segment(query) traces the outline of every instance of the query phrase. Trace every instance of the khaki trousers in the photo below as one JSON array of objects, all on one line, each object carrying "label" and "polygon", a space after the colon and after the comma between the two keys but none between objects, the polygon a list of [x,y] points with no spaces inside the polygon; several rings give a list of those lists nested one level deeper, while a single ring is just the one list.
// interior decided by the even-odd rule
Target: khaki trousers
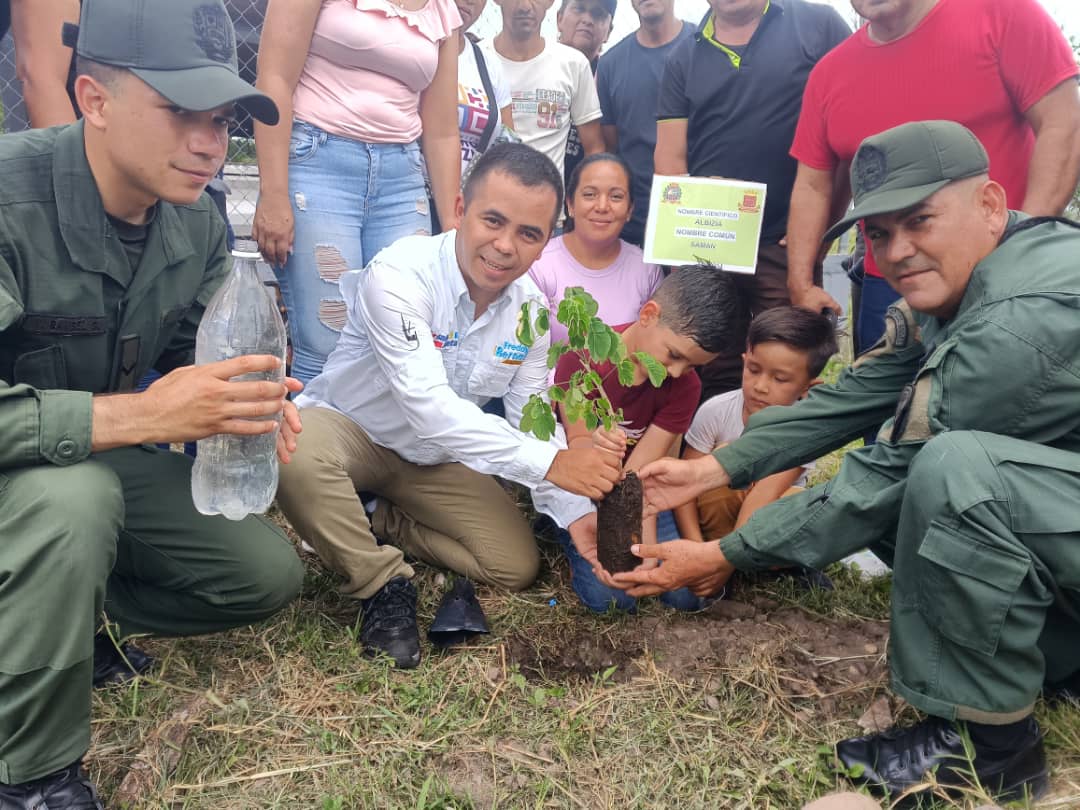
[{"label": "khaki trousers", "polygon": [[[405,461],[395,452],[374,443],[352,419],[325,408],[309,408],[302,411],[303,433],[292,462],[282,467],[277,501],[299,535],[314,547],[325,564],[346,579],[341,591],[352,598],[369,598],[395,576],[412,577],[413,569],[404,561],[403,552],[432,565],[452,570],[476,581],[513,590],[520,590],[531,584],[539,571],[539,555],[533,534],[518,507],[495,479],[456,463],[424,466]],[[356,491],[375,492],[381,501],[369,522]]]},{"label": "khaki trousers", "polygon": [[[699,519],[702,535],[706,541],[722,538],[734,531],[743,504],[753,486],[745,490],[737,490],[724,486],[706,492],[699,496],[697,503]],[[780,497],[786,497],[803,491],[803,487],[791,487]]]}]

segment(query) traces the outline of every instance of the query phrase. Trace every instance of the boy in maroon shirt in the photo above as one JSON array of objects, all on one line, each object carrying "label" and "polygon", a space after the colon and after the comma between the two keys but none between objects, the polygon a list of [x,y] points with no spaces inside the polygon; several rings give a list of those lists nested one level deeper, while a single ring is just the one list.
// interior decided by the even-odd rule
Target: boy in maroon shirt
[{"label": "boy in maroon shirt", "polygon": [[[700,396],[701,382],[693,369],[710,361],[735,340],[739,318],[738,295],[732,275],[706,265],[680,268],[667,277],[641,309],[636,322],[615,326],[635,364],[634,381],[628,386],[620,385],[615,367],[610,362],[590,365],[599,375],[613,410],[622,410],[623,421],[609,432],[602,426],[590,432],[583,421],[568,422],[560,404],[559,411],[569,447],[598,446],[622,455],[625,471],[636,471],[648,463],[678,451],[678,439],[690,425]],[[633,612],[637,601],[620,590],[596,559],[595,538],[585,541],[560,531],[559,536],[570,562],[573,588],[585,606],[600,613],[612,606]],[[636,359],[635,352],[646,352],[666,368],[667,376],[658,388],[650,383],[645,367]],[[564,387],[581,365],[577,353],[567,353],[556,366],[555,383]],[[698,609],[702,601],[685,589],[660,596],[665,603],[682,610]],[[643,521],[642,543],[657,543],[655,516]]]}]

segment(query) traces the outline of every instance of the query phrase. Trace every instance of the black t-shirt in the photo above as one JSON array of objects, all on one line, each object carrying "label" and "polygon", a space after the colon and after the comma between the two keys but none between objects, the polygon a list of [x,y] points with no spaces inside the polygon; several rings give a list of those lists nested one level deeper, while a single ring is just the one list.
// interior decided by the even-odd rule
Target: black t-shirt
[{"label": "black t-shirt", "polygon": [[7,33],[10,28],[11,19],[10,0],[0,0],[0,39],[2,39]]},{"label": "black t-shirt", "polygon": [[601,57],[597,74],[597,88],[602,110],[601,124],[616,127],[618,141],[617,152],[631,166],[634,206],[633,216],[622,232],[623,240],[642,246],[654,169],[653,159],[656,143],[656,122],[657,102],[667,57],[684,41],[693,39],[695,28],[694,24],[683,22],[681,31],[672,41],[659,47],[645,47],[638,42],[636,32],[629,34]]},{"label": "black t-shirt", "polygon": [[[670,54],[665,69],[657,110],[657,120],[685,119],[687,123],[687,167],[691,176],[719,176],[765,183],[767,188],[761,243],[773,244],[786,234],[790,196],[798,163],[789,154],[809,73],[820,58],[850,34],[850,30],[833,7],[801,0],[771,0],[758,27],[746,46],[724,49],[705,34],[712,31],[711,12],[706,15],[693,38],[683,42]],[[727,51],[735,51],[740,58],[738,68]]]}]

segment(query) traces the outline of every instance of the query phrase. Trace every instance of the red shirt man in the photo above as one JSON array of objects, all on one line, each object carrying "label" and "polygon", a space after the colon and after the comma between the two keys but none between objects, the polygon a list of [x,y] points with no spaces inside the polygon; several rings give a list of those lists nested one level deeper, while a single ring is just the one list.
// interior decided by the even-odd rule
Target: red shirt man
[{"label": "red shirt man", "polygon": [[[989,152],[992,176],[1006,188],[1009,207],[1035,215],[1058,215],[1070,200],[1080,177],[1080,100],[1075,79],[1079,71],[1071,49],[1058,27],[1037,0],[852,0],[853,8],[870,22],[820,61],[810,75],[791,153],[799,162],[789,218],[789,286],[793,302],[814,309],[838,306],[831,296],[812,284],[812,270],[827,223],[837,218],[849,199],[847,168],[860,142],[866,137],[909,121],[942,119],[958,121],[973,131]],[[867,273],[880,276],[871,265]]]}]

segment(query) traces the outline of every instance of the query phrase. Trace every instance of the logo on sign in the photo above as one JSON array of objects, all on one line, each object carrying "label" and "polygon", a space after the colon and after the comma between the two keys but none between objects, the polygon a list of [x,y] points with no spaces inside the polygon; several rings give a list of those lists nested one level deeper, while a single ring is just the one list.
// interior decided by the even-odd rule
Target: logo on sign
[{"label": "logo on sign", "polygon": [[681,201],[682,197],[682,191],[680,185],[677,183],[669,183],[664,188],[662,196],[663,201],[667,203],[677,203]]},{"label": "logo on sign", "polygon": [[761,209],[759,193],[755,191],[748,191],[743,194],[742,199],[737,209],[743,213],[748,213],[755,214],[759,213]]}]

